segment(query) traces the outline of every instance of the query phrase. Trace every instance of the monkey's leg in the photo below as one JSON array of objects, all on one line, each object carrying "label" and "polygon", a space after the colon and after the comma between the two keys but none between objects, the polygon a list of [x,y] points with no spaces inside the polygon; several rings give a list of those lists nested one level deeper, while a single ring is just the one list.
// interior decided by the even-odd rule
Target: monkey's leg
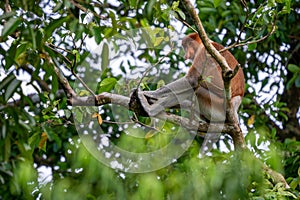
[{"label": "monkey's leg", "polygon": [[203,156],[212,149],[213,145],[214,144],[218,142],[221,135],[221,133],[206,133],[205,136],[204,140],[201,147],[201,151],[200,151]]},{"label": "monkey's leg", "polygon": [[[221,135],[221,133],[211,133],[207,132],[205,136],[204,140],[201,147],[201,155],[206,155],[204,154],[208,152],[211,150],[214,143],[218,142]],[[233,110],[234,116],[234,123],[239,123],[238,110],[241,103],[242,99],[240,96],[236,96],[231,99],[231,105]],[[219,118],[215,118],[214,120],[218,119]],[[224,114],[225,116],[225,113]]]},{"label": "monkey's leg", "polygon": [[[143,107],[148,114],[150,116],[154,116],[158,114],[164,110],[165,108],[169,108],[174,106],[183,104],[184,105],[186,104],[187,100],[191,99],[192,95],[194,95],[194,91],[189,82],[187,78],[184,77],[164,86],[154,91],[139,91],[138,94],[140,100]],[[153,104],[149,104],[147,100],[147,98],[155,99],[156,100]]]}]

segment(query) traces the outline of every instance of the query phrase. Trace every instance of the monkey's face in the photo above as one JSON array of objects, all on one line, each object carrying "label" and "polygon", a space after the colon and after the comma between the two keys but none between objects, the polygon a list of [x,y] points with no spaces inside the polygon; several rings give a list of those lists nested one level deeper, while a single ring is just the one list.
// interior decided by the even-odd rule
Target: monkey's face
[{"label": "monkey's face", "polygon": [[187,48],[185,51],[185,58],[186,60],[189,59],[192,61],[194,60],[194,57],[195,53],[193,49],[191,48]]},{"label": "monkey's face", "polygon": [[184,46],[185,54],[185,58],[186,60],[189,59],[192,61],[193,61],[197,50],[199,47],[199,43],[196,41],[192,41],[194,40],[190,41],[189,43],[182,45]]}]

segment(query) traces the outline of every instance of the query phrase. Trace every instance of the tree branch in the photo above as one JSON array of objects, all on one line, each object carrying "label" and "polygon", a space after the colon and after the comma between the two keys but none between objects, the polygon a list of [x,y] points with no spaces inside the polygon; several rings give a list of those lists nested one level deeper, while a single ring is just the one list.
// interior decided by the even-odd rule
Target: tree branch
[{"label": "tree branch", "polygon": [[[222,132],[226,133],[231,132],[235,127],[230,124],[225,124],[223,128],[223,124],[217,123],[208,123],[204,121],[200,121],[193,120],[173,114],[171,114],[166,112],[162,112],[156,116],[157,118],[169,121],[178,125],[182,125],[184,127],[189,130],[196,130],[199,132],[207,132],[208,127],[211,133],[218,133]],[[130,108],[129,106],[130,98],[125,96],[104,92],[95,97],[93,96],[76,97],[72,97],[69,102],[74,106],[99,106],[112,103],[112,104],[116,104],[138,113],[141,111],[135,109],[133,104]],[[204,135],[199,134],[200,136]]]},{"label": "tree branch", "polygon": [[70,85],[68,81],[61,71],[57,66],[53,60],[52,59],[47,52],[44,52],[46,61],[52,66],[55,73],[62,88],[66,93],[67,95],[68,100],[70,100],[72,98],[76,98],[77,96],[75,92]]},{"label": "tree branch", "polygon": [[95,12],[86,8],[80,4],[73,0],[69,0],[70,2],[71,3],[76,7],[85,13],[90,13],[88,12],[92,13],[92,14],[100,19],[106,19],[105,17],[101,16]]}]

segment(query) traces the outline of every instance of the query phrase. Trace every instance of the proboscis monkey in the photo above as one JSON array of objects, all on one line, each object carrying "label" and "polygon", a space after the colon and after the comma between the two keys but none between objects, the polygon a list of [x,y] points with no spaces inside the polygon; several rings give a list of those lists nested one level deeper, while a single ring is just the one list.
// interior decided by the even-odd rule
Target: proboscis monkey
[{"label": "proboscis monkey", "polygon": [[[199,114],[202,119],[213,122],[224,122],[226,117],[226,113],[224,93],[224,86],[221,72],[221,68],[215,60],[207,51],[197,33],[192,33],[185,37],[182,42],[182,45],[185,51],[185,59],[191,59],[193,62],[185,77],[182,78],[168,84],[154,91],[139,91],[139,97],[143,107],[150,117],[158,114],[166,108],[185,104],[190,101],[192,96],[196,94],[200,112]],[[241,103],[244,92],[244,75],[241,67],[231,81],[231,100],[230,102],[234,111],[235,122],[238,122],[238,109]],[[226,60],[230,68],[233,69],[238,65],[238,62],[232,54],[227,50],[220,53]],[[219,135],[214,133],[210,133],[206,135],[202,148],[208,140],[215,140],[219,138]],[[212,45],[219,51],[225,47],[215,42],[211,41]]]}]

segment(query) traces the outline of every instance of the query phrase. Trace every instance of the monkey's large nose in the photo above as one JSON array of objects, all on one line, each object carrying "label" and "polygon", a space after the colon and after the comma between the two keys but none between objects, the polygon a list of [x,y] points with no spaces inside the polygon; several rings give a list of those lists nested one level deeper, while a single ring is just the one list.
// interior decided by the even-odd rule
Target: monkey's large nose
[{"label": "monkey's large nose", "polygon": [[186,60],[190,58],[189,54],[187,52],[184,57],[185,59]]}]

